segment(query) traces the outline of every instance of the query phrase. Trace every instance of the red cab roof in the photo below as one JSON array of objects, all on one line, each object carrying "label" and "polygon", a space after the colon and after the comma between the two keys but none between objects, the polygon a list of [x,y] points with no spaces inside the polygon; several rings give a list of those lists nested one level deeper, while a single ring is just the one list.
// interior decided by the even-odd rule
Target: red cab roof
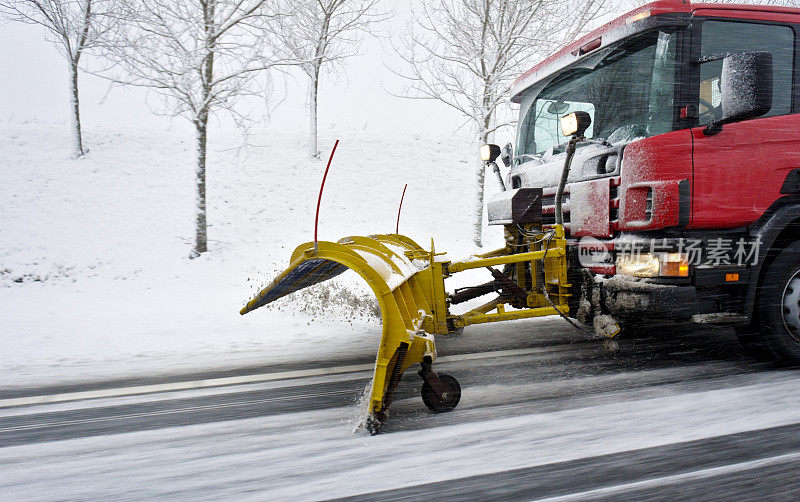
[{"label": "red cab roof", "polygon": [[765,19],[764,14],[771,13],[777,14],[782,18],[781,14],[800,14],[800,8],[738,4],[702,3],[693,3],[688,0],[658,0],[633,10],[605,24],[551,55],[522,74],[513,84],[511,90],[512,101],[519,102],[519,94],[542,77],[559,69],[555,63],[571,54],[575,54],[588,43],[599,39],[605,34],[611,31],[625,26],[629,23],[636,20],[638,15],[642,18],[665,14],[692,14],[699,10],[704,10],[703,14],[714,15],[720,15],[734,11],[742,11],[741,18]]}]

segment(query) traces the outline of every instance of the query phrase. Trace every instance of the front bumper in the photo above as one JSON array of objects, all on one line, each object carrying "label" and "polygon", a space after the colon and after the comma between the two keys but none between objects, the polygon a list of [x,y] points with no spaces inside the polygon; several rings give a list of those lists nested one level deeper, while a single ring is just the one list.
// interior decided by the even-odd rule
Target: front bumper
[{"label": "front bumper", "polygon": [[693,285],[665,284],[650,280],[618,275],[608,279],[590,277],[584,282],[579,319],[581,314],[591,316],[599,310],[620,318],[645,317],[678,320],[687,320],[698,313],[697,291]]}]

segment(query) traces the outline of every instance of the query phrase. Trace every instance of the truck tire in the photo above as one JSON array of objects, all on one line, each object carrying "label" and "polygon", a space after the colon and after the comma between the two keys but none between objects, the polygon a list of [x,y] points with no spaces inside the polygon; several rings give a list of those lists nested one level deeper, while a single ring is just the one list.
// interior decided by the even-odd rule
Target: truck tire
[{"label": "truck tire", "polygon": [[792,244],[779,253],[767,271],[763,283],[759,298],[759,313],[761,321],[761,328],[764,341],[780,362],[791,364],[800,364],[800,241]]}]

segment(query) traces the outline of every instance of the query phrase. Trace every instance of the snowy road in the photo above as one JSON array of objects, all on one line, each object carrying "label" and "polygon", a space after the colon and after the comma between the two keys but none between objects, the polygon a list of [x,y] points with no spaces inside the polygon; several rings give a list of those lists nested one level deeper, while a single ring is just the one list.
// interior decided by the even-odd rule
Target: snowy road
[{"label": "snowy road", "polygon": [[[370,353],[355,354],[348,360],[312,361],[302,365],[253,368],[234,374],[199,374],[160,382],[136,381],[124,385],[165,385],[178,390],[0,408],[0,500],[126,499],[273,500],[354,497],[362,499],[417,499],[429,493],[434,499],[673,500],[798,500],[800,493],[800,371],[776,369],[743,356],[732,334],[700,329],[648,328],[649,337],[625,340],[618,355],[605,354],[596,342],[585,341],[556,319],[472,328],[459,338],[439,340],[439,370],[455,375],[463,386],[462,402],[453,414],[429,415],[418,395],[420,380],[412,371],[405,376],[382,436],[353,435],[355,401],[367,383]],[[0,401],[40,394],[87,392],[126,393],[103,386],[19,390],[0,394]],[[217,378],[254,382],[188,389]]]}]

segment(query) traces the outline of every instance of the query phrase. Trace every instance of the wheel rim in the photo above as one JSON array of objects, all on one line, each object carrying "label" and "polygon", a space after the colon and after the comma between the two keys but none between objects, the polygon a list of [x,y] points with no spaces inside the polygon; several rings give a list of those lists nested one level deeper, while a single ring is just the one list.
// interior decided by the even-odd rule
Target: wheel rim
[{"label": "wheel rim", "polygon": [[782,306],[782,316],[785,328],[797,339],[800,340],[800,270],[797,270],[787,283],[784,289],[781,302]]}]

